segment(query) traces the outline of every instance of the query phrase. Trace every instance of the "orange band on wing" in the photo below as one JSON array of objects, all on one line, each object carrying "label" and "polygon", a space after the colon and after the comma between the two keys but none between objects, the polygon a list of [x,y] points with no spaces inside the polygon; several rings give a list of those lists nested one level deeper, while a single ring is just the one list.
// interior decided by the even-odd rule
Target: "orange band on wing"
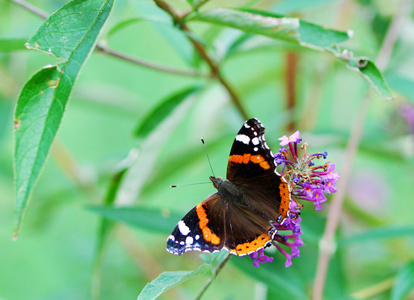
[{"label": "orange band on wing", "polygon": [[240,164],[242,163],[247,165],[250,161],[256,164],[259,164],[260,167],[266,170],[270,169],[271,167],[270,165],[265,159],[262,155],[252,155],[248,153],[247,153],[243,155],[237,155],[237,154],[229,156],[229,162]]},{"label": "orange band on wing", "polygon": [[203,237],[206,242],[210,242],[214,245],[218,245],[220,243],[220,239],[217,235],[213,233],[207,225],[209,221],[205,210],[202,204],[203,203],[201,203],[196,206],[196,212],[199,219],[199,226],[203,233]]},{"label": "orange band on wing", "polygon": [[279,187],[281,199],[281,203],[279,209],[279,214],[282,216],[282,220],[288,217],[289,208],[290,202],[290,193],[288,185],[286,182],[283,182],[279,184]]},{"label": "orange band on wing", "polygon": [[254,240],[253,241],[237,245],[235,249],[229,249],[229,252],[236,255],[241,256],[249,254],[254,252],[266,246],[273,236],[273,234],[264,233],[258,237]]}]

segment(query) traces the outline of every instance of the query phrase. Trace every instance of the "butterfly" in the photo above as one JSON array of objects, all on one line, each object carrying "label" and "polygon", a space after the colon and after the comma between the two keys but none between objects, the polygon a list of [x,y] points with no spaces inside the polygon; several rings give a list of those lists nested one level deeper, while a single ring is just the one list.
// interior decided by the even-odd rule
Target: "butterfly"
[{"label": "butterfly", "polygon": [[278,231],[272,223],[282,224],[285,219],[289,217],[289,206],[291,198],[289,186],[276,170],[276,166],[273,155],[264,138],[265,129],[257,118],[246,120],[235,138],[229,156],[227,168],[227,179],[211,176],[210,179],[217,192],[213,194],[197,205],[182,218],[167,239],[167,252],[179,255],[189,251],[215,252],[225,249],[235,255],[242,256],[253,253],[269,245]]}]

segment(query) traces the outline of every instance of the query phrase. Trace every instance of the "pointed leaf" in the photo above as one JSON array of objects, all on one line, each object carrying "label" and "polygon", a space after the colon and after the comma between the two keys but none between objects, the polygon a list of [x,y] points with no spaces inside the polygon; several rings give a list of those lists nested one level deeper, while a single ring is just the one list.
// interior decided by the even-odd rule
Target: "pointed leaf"
[{"label": "pointed leaf", "polygon": [[349,68],[355,71],[368,81],[371,85],[384,100],[390,100],[395,99],[390,89],[381,72],[379,71],[374,62],[373,62],[368,58],[362,57],[355,60],[351,60],[347,63]]},{"label": "pointed leaf", "polygon": [[250,33],[263,35],[271,38],[280,39],[292,42],[297,42],[299,35],[298,37],[299,20],[296,18],[292,18],[286,17],[280,18],[268,16],[264,16],[250,12],[223,8],[211,10],[195,15],[192,20],[202,21],[224,26],[235,28]]},{"label": "pointed leaf", "polygon": [[391,291],[391,299],[394,300],[398,300],[402,299],[413,289],[414,285],[414,261],[411,261],[399,271],[395,280],[393,287]]},{"label": "pointed leaf", "polygon": [[239,29],[245,32],[266,36],[275,39],[282,40],[321,51],[328,50],[332,52],[336,51],[331,47],[347,40],[350,38],[350,32],[328,29],[322,26],[280,14],[250,9],[237,10],[227,9],[215,9],[195,15],[193,20],[203,21]]},{"label": "pointed leaf", "polygon": [[156,5],[154,1],[134,1],[132,2],[140,17],[144,18],[148,21],[150,21],[150,25],[159,33],[161,37],[166,40],[186,64],[193,66],[194,64],[193,58],[194,50],[190,42],[186,37],[186,33],[178,29],[175,25],[171,19],[170,15]]},{"label": "pointed leaf", "polygon": [[15,206],[14,237],[16,238],[19,232],[24,212],[34,185],[39,175],[59,126],[72,89],[81,68],[92,50],[100,31],[112,8],[113,0],[100,1],[86,0],[75,0],[65,5],[49,17],[26,44],[27,48],[34,48],[64,59],[58,66],[45,68],[32,77],[23,88],[16,105],[15,118],[16,129],[15,140],[15,185],[16,197]]},{"label": "pointed leaf", "polygon": [[171,231],[176,225],[183,215],[167,211],[165,213],[160,209],[154,209],[142,207],[123,207],[101,206],[87,206],[86,209],[92,212],[100,215],[108,219],[119,222],[123,222],[133,227],[144,229],[161,233],[170,233]]},{"label": "pointed leaf", "polygon": [[155,279],[146,285],[139,295],[137,300],[146,300],[155,299],[168,290],[180,284],[185,281],[200,275],[211,275],[211,265],[203,264],[197,269],[193,271],[185,271],[165,272],[161,274]]},{"label": "pointed leaf", "polygon": [[[311,48],[322,51],[328,49],[332,52],[331,46],[341,43],[350,39],[352,33],[326,28],[320,25],[312,23],[299,19],[298,36],[297,41],[301,46]],[[282,14],[278,14],[269,12],[250,9],[245,9],[242,11],[250,12],[261,16],[275,18],[287,18],[288,16]]]},{"label": "pointed leaf", "polygon": [[15,112],[15,149],[14,156],[16,200],[15,201],[15,212],[14,234],[17,235],[19,230],[21,221],[30,195],[49,151],[52,142],[60,123],[69,93],[67,89],[58,89],[58,86],[66,86],[69,84],[67,76],[62,77],[62,72],[56,67],[48,67],[39,71],[26,83],[22,90],[18,100]]},{"label": "pointed leaf", "polygon": [[131,18],[129,19],[123,20],[113,26],[106,34],[106,38],[109,38],[125,28],[136,23],[138,23],[145,20],[144,18]]},{"label": "pointed leaf", "polygon": [[156,107],[144,117],[135,131],[135,135],[140,138],[145,138],[162,122],[184,101],[196,92],[200,90],[201,87],[197,86],[187,88],[176,93],[164,100]]},{"label": "pointed leaf", "polygon": [[[104,261],[105,250],[109,244],[111,234],[116,224],[114,221],[102,217],[99,221],[94,258],[93,264],[92,281],[91,293],[93,299],[99,299],[99,295],[101,282],[101,272]],[[118,171],[112,178],[104,200],[104,204],[108,206],[112,205],[114,201],[119,187],[123,177],[127,170],[128,166],[124,166],[126,167]]]}]

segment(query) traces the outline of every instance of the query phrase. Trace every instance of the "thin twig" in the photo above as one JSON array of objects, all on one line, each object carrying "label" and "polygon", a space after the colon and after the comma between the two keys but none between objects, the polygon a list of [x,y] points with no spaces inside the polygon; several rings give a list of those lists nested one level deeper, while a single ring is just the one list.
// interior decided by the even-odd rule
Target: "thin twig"
[{"label": "thin twig", "polygon": [[209,278],[203,287],[195,298],[197,300],[201,299],[202,296],[208,288],[212,283],[213,281],[229,260],[231,256],[231,255],[229,252],[226,257],[215,270],[212,271],[213,274],[211,278]]},{"label": "thin twig", "polygon": [[194,71],[189,71],[176,69],[161,65],[156,64],[132,57],[116,51],[108,48],[97,43],[95,49],[101,52],[109,55],[141,66],[147,68],[173,74],[185,76],[196,77],[209,77],[208,75],[204,75],[198,72]]},{"label": "thin twig", "polygon": [[393,277],[386,279],[372,286],[370,286],[362,290],[355,292],[351,294],[352,298],[357,299],[368,299],[374,297],[391,289],[395,281],[395,280],[396,279]]},{"label": "thin twig", "polygon": [[[372,93],[367,93],[363,100],[360,108],[357,113],[356,120],[352,129],[343,161],[346,162],[342,168],[341,179],[338,183],[338,191],[333,200],[324,233],[320,243],[320,252],[318,260],[317,269],[314,285],[313,296],[313,300],[318,300],[322,299],[325,282],[331,256],[334,254],[335,249],[334,238],[339,222],[345,195],[346,188],[350,177],[352,164],[360,142],[369,106]],[[410,0],[400,0],[398,9],[388,29],[386,36],[382,45],[376,61],[378,67],[383,71],[388,63],[396,40],[402,27],[402,20],[407,12],[409,12]]]},{"label": "thin twig", "polygon": [[187,33],[186,35],[196,50],[209,66],[211,70],[211,77],[216,77],[223,86],[227,91],[232,101],[237,108],[244,119],[248,119],[248,115],[242,105],[239,97],[235,91],[223,76],[221,75],[219,67],[208,54],[203,44],[196,40],[191,37],[191,32],[187,25],[183,21],[183,15],[179,14],[173,7],[166,2],[162,0],[154,0],[155,4],[162,9],[168,13],[172,18],[174,23],[178,24],[181,30]]},{"label": "thin twig", "polygon": [[[97,50],[108,55],[121,59],[125,61],[130,62],[143,67],[172,74],[184,76],[195,77],[209,77],[207,76],[195,71],[191,71],[181,70],[160,65],[149,62],[129,56],[111,49],[102,45],[98,43],[95,48]],[[22,7],[40,17],[46,20],[49,16],[47,13],[28,3],[22,0],[9,0],[12,2]]]},{"label": "thin twig", "polygon": [[288,133],[292,131],[296,128],[295,116],[296,98],[296,83],[297,67],[298,55],[292,51],[288,51],[286,55],[285,75],[286,79],[285,86],[286,88],[287,110],[289,113],[289,120],[287,126]]},{"label": "thin twig", "polygon": [[34,6],[22,0],[9,0],[12,2],[18,5],[19,5],[27,10],[44,19],[47,19],[49,15],[45,12]]}]

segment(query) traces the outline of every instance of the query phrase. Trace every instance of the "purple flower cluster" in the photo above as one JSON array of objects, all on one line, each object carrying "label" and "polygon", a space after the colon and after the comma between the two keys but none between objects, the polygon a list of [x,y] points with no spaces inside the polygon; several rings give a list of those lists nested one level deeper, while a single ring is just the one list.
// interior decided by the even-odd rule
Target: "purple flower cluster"
[{"label": "purple flower cluster", "polygon": [[[281,168],[281,176],[289,185],[291,193],[288,217],[281,221],[273,223],[277,231],[272,243],[286,258],[285,267],[291,266],[293,257],[299,257],[299,248],[303,243],[300,237],[302,233],[300,223],[301,222],[300,211],[303,207],[297,200],[305,200],[313,202],[316,210],[322,209],[321,203],[326,201],[325,194],[335,193],[337,190],[334,186],[339,178],[339,174],[335,172],[335,164],[331,164],[327,162],[321,165],[315,165],[314,160],[327,157],[327,152],[308,155],[306,154],[307,142],[300,146],[300,149],[303,154],[299,156],[298,147],[302,140],[299,137],[301,132],[297,131],[289,137],[285,136],[279,138],[281,147],[278,153],[275,154],[275,162],[277,166]],[[258,268],[261,263],[272,262],[273,258],[265,255],[263,248],[249,256],[254,260],[253,265]]]}]

